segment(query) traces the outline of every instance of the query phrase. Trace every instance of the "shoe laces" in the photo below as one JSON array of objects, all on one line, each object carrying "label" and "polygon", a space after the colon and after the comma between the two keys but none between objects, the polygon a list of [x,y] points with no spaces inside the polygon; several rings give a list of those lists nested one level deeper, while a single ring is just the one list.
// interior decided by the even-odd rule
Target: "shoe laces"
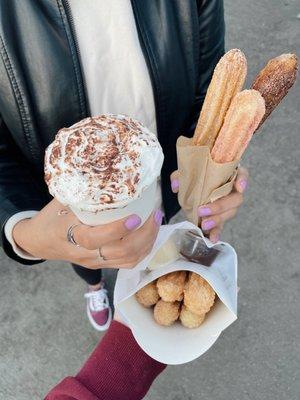
[{"label": "shoe laces", "polygon": [[101,311],[109,307],[109,302],[106,289],[101,289],[97,291],[91,291],[85,294],[84,297],[89,300],[89,305],[92,311]]}]

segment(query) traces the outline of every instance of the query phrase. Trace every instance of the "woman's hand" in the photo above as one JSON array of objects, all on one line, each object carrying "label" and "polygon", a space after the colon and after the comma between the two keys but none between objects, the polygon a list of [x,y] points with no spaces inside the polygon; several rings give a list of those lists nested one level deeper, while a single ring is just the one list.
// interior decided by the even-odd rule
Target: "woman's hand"
[{"label": "woman's hand", "polygon": [[[93,227],[88,226],[80,223],[75,215],[69,210],[65,213],[60,213],[65,207],[54,199],[33,218],[21,221],[14,226],[13,236],[16,243],[21,249],[38,258],[50,260],[63,260],[81,265],[91,269],[98,269],[103,267],[114,268],[132,268],[150,252],[155,240],[162,221],[162,212],[158,210],[150,216],[143,226],[137,229],[141,223],[141,219],[136,214],[109,224]],[[73,224],[78,224],[73,231],[75,240],[79,247],[67,241],[67,231]]]},{"label": "woman's hand", "polygon": [[[243,196],[248,184],[248,172],[246,168],[240,167],[236,178],[232,192],[228,195],[209,204],[201,206],[198,210],[199,220],[199,225],[205,233],[209,235],[210,240],[214,243],[218,241],[225,222],[235,217],[239,208],[243,202]],[[177,193],[179,189],[179,184],[177,170],[171,176],[171,185],[173,193]]]}]

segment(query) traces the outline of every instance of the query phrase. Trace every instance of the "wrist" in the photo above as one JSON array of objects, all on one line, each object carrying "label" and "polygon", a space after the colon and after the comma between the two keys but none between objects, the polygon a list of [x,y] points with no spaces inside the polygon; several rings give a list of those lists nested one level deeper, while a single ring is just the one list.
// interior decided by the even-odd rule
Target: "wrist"
[{"label": "wrist", "polygon": [[35,256],[34,251],[31,247],[32,243],[32,220],[31,218],[27,218],[18,222],[14,227],[12,232],[12,236],[14,241],[19,248],[23,251],[33,256]]}]

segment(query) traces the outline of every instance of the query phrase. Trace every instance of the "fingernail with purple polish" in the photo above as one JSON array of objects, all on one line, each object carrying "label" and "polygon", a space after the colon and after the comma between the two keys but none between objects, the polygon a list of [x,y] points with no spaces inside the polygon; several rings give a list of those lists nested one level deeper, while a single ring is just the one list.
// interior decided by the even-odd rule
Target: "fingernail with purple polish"
[{"label": "fingernail with purple polish", "polygon": [[171,180],[171,187],[173,192],[178,190],[179,186],[179,181],[178,179],[175,179]]},{"label": "fingernail with purple polish", "polygon": [[248,181],[246,179],[242,179],[244,180],[241,180],[239,184],[243,191],[244,191],[246,190],[248,185]]},{"label": "fingernail with purple polish", "polygon": [[208,230],[212,229],[216,225],[214,220],[206,220],[208,221],[204,221],[202,224],[202,226],[204,230]]},{"label": "fingernail with purple polish", "polygon": [[138,227],[141,223],[141,219],[138,215],[132,214],[134,215],[129,216],[125,222],[125,226],[128,230],[132,230]]},{"label": "fingernail with purple polish", "polygon": [[157,210],[154,214],[154,219],[157,225],[160,226],[162,224],[163,214],[161,210]]},{"label": "fingernail with purple polish", "polygon": [[208,207],[199,207],[198,210],[198,215],[199,217],[203,217],[211,215],[211,209]]}]

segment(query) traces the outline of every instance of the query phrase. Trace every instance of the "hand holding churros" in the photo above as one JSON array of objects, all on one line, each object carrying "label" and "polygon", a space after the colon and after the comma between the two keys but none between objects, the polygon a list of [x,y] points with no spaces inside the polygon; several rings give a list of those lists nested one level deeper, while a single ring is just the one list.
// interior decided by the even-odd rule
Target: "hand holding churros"
[{"label": "hand holding churros", "polygon": [[236,48],[226,53],[220,60],[216,67],[206,95],[193,138],[179,137],[177,144],[177,150],[179,185],[178,200],[188,219],[198,226],[199,221],[198,207],[209,203],[229,194],[232,190],[236,174],[236,169],[255,132],[286,95],[296,79],[298,64],[296,54],[285,54],[271,60],[255,79],[250,90],[242,90],[247,71],[247,62],[243,53]]}]

